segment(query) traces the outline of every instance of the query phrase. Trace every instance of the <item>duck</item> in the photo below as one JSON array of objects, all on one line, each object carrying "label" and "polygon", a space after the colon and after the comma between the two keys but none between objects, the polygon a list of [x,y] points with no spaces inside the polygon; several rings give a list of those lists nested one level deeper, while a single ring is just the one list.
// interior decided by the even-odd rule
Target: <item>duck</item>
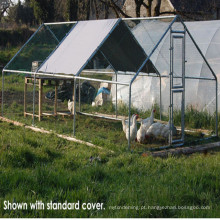
[{"label": "duck", "polygon": [[[132,142],[136,140],[137,132],[137,120],[136,122],[138,115],[134,115],[132,122],[132,125],[130,125],[130,141]],[[126,137],[128,141],[129,135],[129,126],[127,126],[126,129]]]},{"label": "duck", "polygon": [[[126,133],[126,130],[128,126],[128,122],[129,123],[127,119],[126,121],[126,117],[123,117],[122,120],[122,125],[124,133]],[[136,115],[134,114],[133,114],[130,121],[130,125],[132,125],[134,116]]]}]

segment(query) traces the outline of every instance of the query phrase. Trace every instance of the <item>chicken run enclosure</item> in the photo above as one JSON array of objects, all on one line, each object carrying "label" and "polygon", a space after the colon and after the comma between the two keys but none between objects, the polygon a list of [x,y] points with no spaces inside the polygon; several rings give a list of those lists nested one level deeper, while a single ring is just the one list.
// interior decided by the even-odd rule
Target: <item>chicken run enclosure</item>
[{"label": "chicken run enclosure", "polygon": [[[83,134],[77,121],[79,117],[83,117],[85,122],[89,116],[95,116],[98,121],[106,120],[111,128],[122,131],[121,126],[111,127],[111,123],[122,121],[122,116],[126,116],[130,125],[132,113],[146,112],[157,106],[157,120],[162,120],[169,124],[169,131],[168,146],[183,145],[185,138],[185,113],[186,109],[193,108],[212,116],[213,132],[208,136],[218,136],[218,89],[217,76],[203,53],[202,42],[197,43],[187,26],[179,16],[165,16],[167,17],[135,18],[96,20],[72,22],[43,23],[4,68],[2,72],[2,106],[2,116],[37,126],[43,126],[40,121],[49,129],[53,119],[57,121],[55,128],[59,126],[59,120],[64,121],[60,126],[59,131],[65,133],[72,134],[82,138]],[[173,123],[176,127],[174,118],[177,111],[179,116],[179,129],[178,136],[174,137],[172,129]],[[68,111],[68,100],[73,101],[72,112]],[[86,129],[90,133],[90,126],[95,127],[92,121]],[[126,143],[130,150],[130,134]],[[94,131],[98,133],[99,129],[98,124]]]}]

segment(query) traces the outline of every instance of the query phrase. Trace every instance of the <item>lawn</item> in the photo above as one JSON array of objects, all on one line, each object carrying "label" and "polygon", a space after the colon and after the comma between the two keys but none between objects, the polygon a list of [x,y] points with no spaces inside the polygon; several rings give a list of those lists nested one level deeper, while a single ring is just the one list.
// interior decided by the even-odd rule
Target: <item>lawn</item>
[{"label": "lawn", "polygon": [[[120,152],[110,153],[107,149],[99,150],[64,140],[52,135],[35,133],[24,128],[1,122],[0,129],[0,217],[7,217],[220,217],[220,200],[219,196],[220,190],[220,152],[214,152],[206,154],[198,154],[188,157],[162,159],[149,157],[142,157],[137,153]],[[65,200],[69,203],[103,203],[103,210],[84,210],[80,208],[76,210],[35,210],[4,210],[4,201],[32,203],[37,200],[45,203],[65,203]]]}]

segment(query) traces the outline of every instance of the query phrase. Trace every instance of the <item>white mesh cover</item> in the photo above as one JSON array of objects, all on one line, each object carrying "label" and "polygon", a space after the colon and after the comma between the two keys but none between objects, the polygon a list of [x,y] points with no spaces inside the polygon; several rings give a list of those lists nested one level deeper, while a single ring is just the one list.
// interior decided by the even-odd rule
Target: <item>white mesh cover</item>
[{"label": "white mesh cover", "polygon": [[110,19],[106,20],[83,21],[79,21],[77,24],[69,34],[55,51],[42,66],[39,70],[41,72],[56,73],[73,74],[77,74],[81,69],[87,62],[92,55],[108,35],[116,24],[119,19]]}]

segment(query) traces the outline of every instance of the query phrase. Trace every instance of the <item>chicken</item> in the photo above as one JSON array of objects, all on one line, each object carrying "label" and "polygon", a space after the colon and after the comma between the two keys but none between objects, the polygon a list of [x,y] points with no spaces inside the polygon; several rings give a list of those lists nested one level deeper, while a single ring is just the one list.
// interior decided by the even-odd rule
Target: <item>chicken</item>
[{"label": "chicken", "polygon": [[[169,135],[169,125],[170,127],[169,123],[167,124],[166,125],[158,122],[153,124],[152,124],[149,128],[146,133],[146,138],[148,138],[152,136],[155,138],[158,138],[160,136],[165,138],[168,139]],[[176,135],[176,129],[174,125],[173,128],[173,135]]]},{"label": "chicken", "polygon": [[[165,125],[161,132],[161,136],[167,139],[169,138],[169,134],[170,122],[169,123]],[[178,133],[177,132],[176,128],[173,124],[172,129],[173,136],[174,136]]]},{"label": "chicken", "polygon": [[[128,122],[129,124],[128,119],[127,121],[125,117],[123,117],[122,122],[123,130],[125,134],[126,132],[127,127],[128,129]],[[130,121],[130,125],[132,125],[134,116],[136,115],[134,114],[133,114]]]},{"label": "chicken", "polygon": [[138,131],[137,132],[137,141],[140,143],[144,143],[144,142],[146,138],[145,139],[146,132],[145,128],[142,121],[141,120],[141,125]]},{"label": "chicken", "polygon": [[71,111],[69,112],[73,114],[74,112],[74,101],[70,101],[70,98],[68,101],[68,110]]},{"label": "chicken", "polygon": [[152,136],[156,138],[159,138],[157,137],[161,136],[161,132],[162,132],[165,126],[164,124],[157,122],[158,123],[153,123],[149,128],[146,133],[146,137],[148,137]]},{"label": "chicken", "polygon": [[[137,134],[137,122],[136,120],[138,116],[136,115],[135,114],[132,121],[132,125],[130,125],[130,140],[131,142],[135,141]],[[129,135],[129,128],[127,125],[126,130],[126,137],[128,141]]]},{"label": "chicken", "polygon": [[146,132],[147,132],[147,131],[152,124],[153,124],[154,118],[154,114],[156,111],[154,108],[151,113],[151,116],[147,118],[142,120],[143,128]]}]

